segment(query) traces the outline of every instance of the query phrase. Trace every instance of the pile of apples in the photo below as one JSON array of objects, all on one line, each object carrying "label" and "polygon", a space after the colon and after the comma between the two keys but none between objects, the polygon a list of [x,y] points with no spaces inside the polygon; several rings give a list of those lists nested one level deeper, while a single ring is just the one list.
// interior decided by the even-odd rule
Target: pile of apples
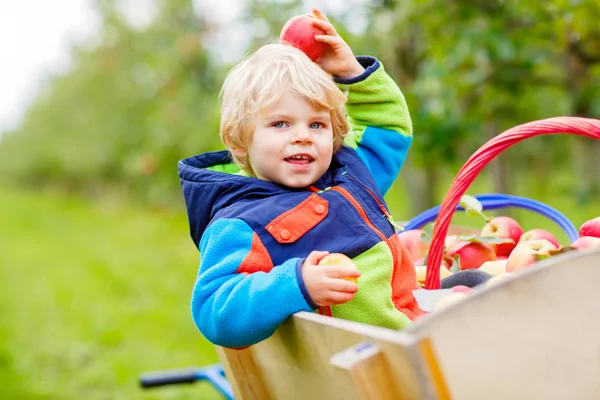
[{"label": "pile of apples", "polygon": [[[461,270],[476,269],[486,272],[492,276],[490,284],[502,279],[499,276],[529,268],[537,261],[569,251],[582,251],[592,248],[600,248],[600,217],[589,220],[582,224],[579,230],[579,238],[566,246],[561,245],[552,233],[543,229],[524,230],[516,220],[507,216],[488,217],[481,211],[481,206],[475,198],[470,196],[463,196],[461,203],[469,214],[481,216],[486,221],[479,235],[450,235],[445,238],[444,254],[440,271],[440,280]],[[418,282],[423,285],[426,273],[426,257],[429,249],[431,232],[426,229],[416,229],[398,233],[401,242],[406,246],[414,261]]]}]

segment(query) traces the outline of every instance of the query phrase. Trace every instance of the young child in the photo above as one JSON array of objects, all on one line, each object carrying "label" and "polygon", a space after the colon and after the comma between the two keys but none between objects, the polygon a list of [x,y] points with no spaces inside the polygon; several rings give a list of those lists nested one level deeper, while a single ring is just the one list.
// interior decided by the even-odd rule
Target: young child
[{"label": "young child", "polygon": [[[410,255],[398,239],[383,197],[397,176],[411,143],[411,122],[404,96],[375,57],[356,57],[325,16],[315,9],[313,24],[326,32],[314,37],[328,47],[316,64],[298,49],[282,44],[266,45],[235,67],[226,78],[222,90],[221,138],[230,151],[213,152],[185,159],[179,163],[179,172],[188,213],[191,235],[201,254],[199,272],[194,286],[191,307],[194,321],[205,337],[215,344],[232,348],[246,347],[269,337],[284,320],[296,312],[317,310],[326,315],[401,330],[422,313],[412,293],[417,288],[415,271]],[[358,268],[317,265],[328,252],[343,253],[352,258]],[[343,277],[359,277],[358,285]]]}]

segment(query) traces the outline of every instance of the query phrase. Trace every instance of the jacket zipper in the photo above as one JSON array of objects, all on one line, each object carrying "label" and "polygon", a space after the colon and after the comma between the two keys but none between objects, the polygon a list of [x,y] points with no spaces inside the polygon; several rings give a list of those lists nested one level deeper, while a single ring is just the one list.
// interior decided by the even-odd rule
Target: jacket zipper
[{"label": "jacket zipper", "polygon": [[[366,213],[360,204],[347,190],[339,186],[335,186],[330,189],[339,193],[345,197],[355,208],[368,226],[385,242],[390,250],[392,257],[394,269],[396,268],[396,264],[398,260],[398,255],[395,246],[392,244],[390,239],[386,238],[385,234],[382,232],[371,222]],[[384,209],[383,205],[380,206]]]},{"label": "jacket zipper", "polygon": [[[395,247],[390,241],[371,221],[368,217],[364,209],[356,199],[345,189],[339,186],[332,186],[334,187],[327,188],[323,191],[329,190],[336,191],[349,201],[357,211],[363,220],[387,245],[392,255],[393,264],[395,269],[398,257]],[[370,193],[377,202],[388,220],[389,221],[391,217],[383,205],[372,192],[355,178],[350,175],[349,176],[357,182]],[[319,313],[325,315],[332,316],[331,311],[329,306],[319,308]],[[317,188],[310,185],[310,190],[314,192],[322,192]]]},{"label": "jacket zipper", "polygon": [[375,200],[382,211],[387,220],[396,228],[402,231],[404,228],[396,223],[392,216],[388,211],[383,204],[373,192],[366,186],[353,176],[349,174],[346,175],[364,188],[372,197]]}]

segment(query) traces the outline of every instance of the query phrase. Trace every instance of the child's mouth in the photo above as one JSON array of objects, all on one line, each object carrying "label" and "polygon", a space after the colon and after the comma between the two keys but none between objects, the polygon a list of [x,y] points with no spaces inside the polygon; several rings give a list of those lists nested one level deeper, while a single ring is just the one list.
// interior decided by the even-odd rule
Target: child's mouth
[{"label": "child's mouth", "polygon": [[310,156],[305,154],[298,154],[300,155],[296,155],[289,157],[285,158],[285,162],[286,161],[292,164],[308,164],[315,160]]}]

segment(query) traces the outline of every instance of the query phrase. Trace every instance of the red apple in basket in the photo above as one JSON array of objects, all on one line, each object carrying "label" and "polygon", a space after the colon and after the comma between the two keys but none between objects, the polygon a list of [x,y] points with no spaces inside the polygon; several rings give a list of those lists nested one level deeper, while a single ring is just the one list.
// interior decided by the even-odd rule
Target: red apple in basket
[{"label": "red apple in basket", "polygon": [[429,248],[429,244],[423,240],[422,235],[426,233],[421,229],[413,229],[411,230],[406,230],[399,233],[397,235],[400,241],[407,249],[411,255],[414,260],[418,260],[424,258]]},{"label": "red apple in basket", "polygon": [[545,239],[539,239],[537,240],[532,240],[519,243],[511,253],[507,259],[506,272],[514,272],[526,268],[530,266],[540,259],[548,257],[552,255],[551,252],[557,250],[557,247],[547,240]]},{"label": "red apple in basket", "polygon": [[314,26],[311,22],[312,17],[305,15],[299,15],[291,18],[285,23],[280,34],[280,42],[288,44],[299,49],[305,53],[312,61],[316,61],[322,55],[327,45],[314,39],[314,35],[323,35],[326,33],[321,29]]},{"label": "red apple in basket", "polygon": [[514,242],[492,244],[492,249],[493,247],[497,256],[508,256],[515,247],[520,238],[523,233],[523,229],[517,221],[512,218],[504,216],[499,216],[490,220],[484,227],[481,232],[481,236],[488,237],[494,237],[502,239],[510,239]]},{"label": "red apple in basket", "polygon": [[554,235],[548,231],[543,229],[533,229],[523,233],[520,238],[518,242],[523,242],[531,240],[545,239],[552,243],[556,248],[561,247],[558,241]]},{"label": "red apple in basket", "polygon": [[596,218],[589,220],[582,224],[579,230],[579,237],[589,236],[593,237],[600,238],[600,217],[596,217]]},{"label": "red apple in basket", "polygon": [[582,236],[573,242],[569,247],[582,251],[593,248],[600,248],[600,238],[596,237],[588,236]]},{"label": "red apple in basket", "polygon": [[485,243],[477,242],[462,241],[455,244],[447,250],[446,255],[451,258],[454,258],[457,254],[460,258],[460,269],[462,270],[479,268],[484,262],[496,260],[496,254],[493,248],[489,245]]}]

